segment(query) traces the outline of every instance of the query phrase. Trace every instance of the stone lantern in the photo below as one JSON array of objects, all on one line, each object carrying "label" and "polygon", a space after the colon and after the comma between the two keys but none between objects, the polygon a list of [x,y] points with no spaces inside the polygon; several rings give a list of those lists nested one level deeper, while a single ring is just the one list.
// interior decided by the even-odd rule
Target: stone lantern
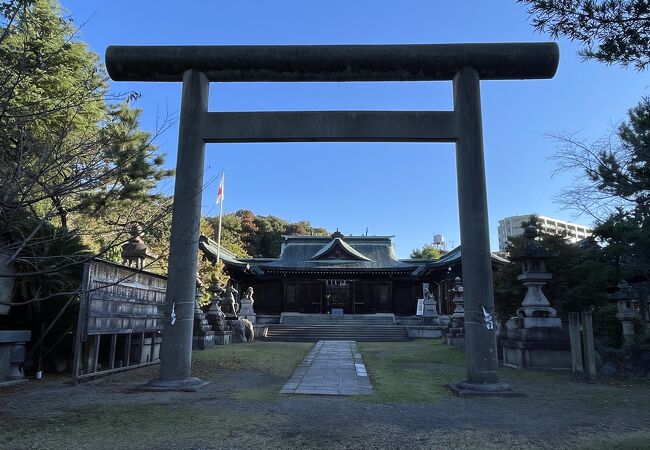
[{"label": "stone lantern", "polygon": [[139,224],[135,223],[131,226],[130,233],[131,237],[126,244],[122,245],[122,250],[121,254],[123,259],[122,264],[141,270],[144,268],[144,263],[146,259],[155,259],[157,257],[144,242],[140,236],[143,230]]},{"label": "stone lantern", "polygon": [[638,313],[638,312],[634,306],[634,300],[636,296],[636,292],[632,288],[626,280],[620,280],[617,286],[617,290],[610,296],[610,300],[616,301],[618,311],[615,317],[621,322],[623,333],[623,337],[624,345],[631,345],[634,341],[634,320]]},{"label": "stone lantern", "polygon": [[215,334],[215,345],[226,345],[231,343],[231,332],[228,327],[225,315],[221,309],[220,302],[224,299],[220,296],[225,293],[225,290],[219,281],[215,278],[213,278],[208,289],[211,293],[211,305],[206,317],[212,327]]},{"label": "stone lantern", "polygon": [[215,333],[201,308],[200,309],[199,300],[203,283],[196,277],[195,302],[194,320],[193,349],[196,350],[204,350],[215,346]]},{"label": "stone lantern", "polygon": [[452,301],[455,307],[448,326],[443,332],[443,342],[448,345],[454,345],[460,347],[464,347],[464,292],[460,277],[456,277],[454,281],[454,287],[450,290],[453,294],[453,299]]},{"label": "stone lantern", "polygon": [[464,292],[460,277],[456,277],[454,281],[454,286],[451,291],[454,292],[454,298],[451,302],[454,304],[455,308],[452,315],[452,320],[456,320],[462,326],[464,319]]},{"label": "stone lantern", "polygon": [[562,325],[561,319],[557,315],[556,309],[552,308],[542,289],[553,276],[545,267],[548,260],[557,256],[557,253],[547,252],[536,239],[537,235],[537,229],[530,225],[525,228],[522,254],[518,259],[521,264],[522,272],[518,277],[527,290],[521,306],[517,311],[515,316],[506,323],[507,339],[501,341],[504,365],[517,368],[550,369],[564,369],[571,368],[571,351],[568,332]]},{"label": "stone lantern", "polygon": [[213,315],[225,320],[225,315],[221,309],[220,304],[222,298],[220,294],[223,294],[225,291],[220,282],[216,278],[212,278],[208,291],[211,293],[210,302],[210,307],[207,315]]},{"label": "stone lantern", "polygon": [[557,316],[556,310],[552,308],[542,289],[553,276],[546,268],[546,261],[557,256],[557,253],[547,252],[536,239],[538,233],[534,226],[529,225],[525,229],[524,235],[525,239],[522,254],[519,258],[522,268],[522,273],[517,277],[527,289],[522,305],[517,311],[517,315],[521,320],[521,324],[524,328],[533,326],[552,327],[561,327],[561,320]]}]

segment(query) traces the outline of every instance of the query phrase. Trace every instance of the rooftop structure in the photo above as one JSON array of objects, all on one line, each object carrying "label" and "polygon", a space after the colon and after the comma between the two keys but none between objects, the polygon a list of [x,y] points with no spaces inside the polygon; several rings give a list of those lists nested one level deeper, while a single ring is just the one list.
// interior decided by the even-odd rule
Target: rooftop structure
[{"label": "rooftop structure", "polygon": [[[584,225],[577,224],[546,216],[537,215],[538,221],[538,228],[543,232],[554,234],[565,233],[569,242],[576,243],[588,237],[592,234],[592,229]],[[523,236],[525,229],[523,223],[528,222],[534,214],[528,214],[524,215],[510,216],[498,221],[499,252],[506,252],[508,239],[512,237]]]}]

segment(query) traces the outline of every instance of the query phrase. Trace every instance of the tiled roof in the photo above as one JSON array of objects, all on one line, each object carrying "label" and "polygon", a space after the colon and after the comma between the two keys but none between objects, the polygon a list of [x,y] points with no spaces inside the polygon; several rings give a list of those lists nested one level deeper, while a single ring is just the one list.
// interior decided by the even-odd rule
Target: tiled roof
[{"label": "tiled roof", "polygon": [[396,270],[411,271],[416,269],[417,265],[405,263],[397,259],[390,237],[362,236],[335,237],[297,236],[285,236],[280,257],[272,262],[266,262],[259,265],[263,270],[302,269],[308,270],[319,269],[327,269]]}]

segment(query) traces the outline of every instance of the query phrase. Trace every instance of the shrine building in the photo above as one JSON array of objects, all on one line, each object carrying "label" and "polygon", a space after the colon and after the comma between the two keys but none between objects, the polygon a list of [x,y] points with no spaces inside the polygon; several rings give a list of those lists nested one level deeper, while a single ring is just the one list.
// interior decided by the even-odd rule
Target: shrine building
[{"label": "shrine building", "polygon": [[[417,300],[423,297],[423,283],[429,283],[428,290],[437,298],[439,314],[450,314],[453,308],[449,294],[454,278],[461,275],[461,248],[457,247],[436,260],[397,258],[391,236],[345,236],[338,231],[330,236],[314,236],[290,235],[284,236],[280,255],[276,258],[240,258],[222,248],[220,258],[240,294],[248,287],[253,287],[255,294],[255,312],[264,315],[277,315],[288,312],[315,314],[331,314],[333,309],[346,314],[390,313],[402,316],[416,315]],[[200,247],[206,257],[215,262],[217,255],[217,243],[202,235]],[[505,259],[492,254],[492,266],[507,263]]]}]

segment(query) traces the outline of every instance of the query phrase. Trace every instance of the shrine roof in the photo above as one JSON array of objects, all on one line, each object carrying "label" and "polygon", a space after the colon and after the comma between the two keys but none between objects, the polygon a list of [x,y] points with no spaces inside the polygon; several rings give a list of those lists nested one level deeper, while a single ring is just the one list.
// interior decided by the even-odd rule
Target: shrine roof
[{"label": "shrine roof", "polygon": [[213,262],[216,262],[217,258],[217,254],[219,254],[219,259],[225,264],[245,268],[249,268],[249,265],[246,261],[242,260],[222,246],[220,250],[217,242],[203,235],[201,235],[199,239],[199,248],[208,259]]},{"label": "shrine roof", "polygon": [[280,256],[274,261],[261,263],[260,268],[264,270],[315,270],[341,269],[350,270],[396,270],[411,271],[416,269],[417,265],[402,262],[397,257],[391,240],[392,236],[344,236],[339,233],[332,236],[283,236],[283,242]]},{"label": "shrine roof", "polygon": [[[265,272],[342,272],[352,271],[365,272],[406,272],[418,277],[434,271],[443,270],[450,266],[461,264],[462,258],[461,246],[457,247],[435,260],[417,259],[398,259],[392,241],[393,236],[345,236],[337,232],[334,236],[312,236],[294,235],[282,236],[283,240],[280,257],[274,258],[241,258],[222,247],[220,258],[226,266],[235,267],[261,275]],[[200,248],[210,260],[215,261],[218,247],[216,242],[201,235]],[[491,254],[492,264],[507,264],[508,260],[495,254]]]}]

